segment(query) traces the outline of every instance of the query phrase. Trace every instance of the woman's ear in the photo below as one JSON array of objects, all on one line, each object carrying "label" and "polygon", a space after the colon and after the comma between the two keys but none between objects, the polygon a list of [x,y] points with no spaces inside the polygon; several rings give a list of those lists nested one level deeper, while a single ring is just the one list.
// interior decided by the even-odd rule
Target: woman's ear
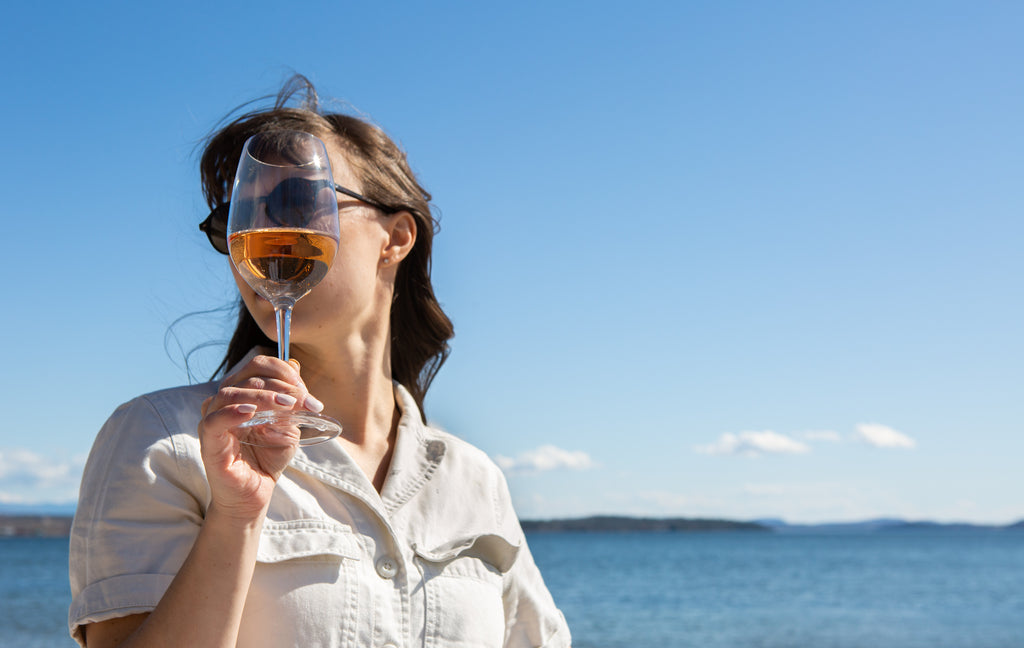
[{"label": "woman's ear", "polygon": [[401,211],[389,216],[385,228],[388,234],[388,240],[381,254],[381,262],[386,265],[396,265],[408,255],[416,241],[417,231],[416,221],[408,211]]}]

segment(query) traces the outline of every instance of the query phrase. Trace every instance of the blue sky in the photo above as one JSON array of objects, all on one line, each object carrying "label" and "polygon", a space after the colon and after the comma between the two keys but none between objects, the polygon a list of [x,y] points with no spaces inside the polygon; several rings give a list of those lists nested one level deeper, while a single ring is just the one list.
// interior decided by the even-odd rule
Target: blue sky
[{"label": "blue sky", "polygon": [[[375,120],[402,144],[441,213],[442,231],[436,242],[435,288],[457,327],[453,353],[427,400],[431,421],[481,447],[505,469],[522,517],[610,513],[829,521],[886,515],[1002,523],[1024,518],[1022,370],[1024,363],[1024,198],[1024,7],[1014,2],[809,2],[459,3],[254,3],[18,5],[0,27],[5,73],[3,187],[10,284],[0,331],[7,345],[0,447],[0,503],[71,502],[93,435],[116,405],[140,393],[189,381],[180,351],[227,338],[233,287],[223,258],[210,250],[195,226],[205,215],[196,177],[196,145],[235,105],[275,91],[291,69],[309,75],[324,95]],[[194,376],[208,376],[220,348],[192,356]]]}]

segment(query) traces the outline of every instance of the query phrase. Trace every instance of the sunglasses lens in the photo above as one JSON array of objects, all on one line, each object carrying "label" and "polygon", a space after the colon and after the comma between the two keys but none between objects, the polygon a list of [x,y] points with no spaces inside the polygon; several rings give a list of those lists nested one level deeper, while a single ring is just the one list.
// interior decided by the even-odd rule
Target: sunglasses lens
[{"label": "sunglasses lens", "polygon": [[[314,181],[301,178],[289,178],[278,184],[266,197],[255,200],[239,198],[233,202],[235,210],[238,214],[249,215],[257,214],[261,207],[265,209],[266,218],[277,227],[302,227],[310,222],[310,214],[333,213],[336,199],[333,183],[325,180]],[[228,221],[231,204],[224,203],[217,206],[200,227],[206,234],[212,246],[219,252],[226,255],[230,253],[227,238]]]},{"label": "sunglasses lens", "polygon": [[310,213],[315,213],[323,206],[322,202],[335,200],[333,189],[328,181],[313,181],[301,178],[291,178],[283,181],[274,188],[266,198],[266,204],[267,216],[280,227],[297,227],[308,221]]},{"label": "sunglasses lens", "polygon": [[211,243],[216,250],[222,254],[229,255],[229,247],[227,241],[226,234],[222,233],[217,235],[212,235],[210,238]]}]

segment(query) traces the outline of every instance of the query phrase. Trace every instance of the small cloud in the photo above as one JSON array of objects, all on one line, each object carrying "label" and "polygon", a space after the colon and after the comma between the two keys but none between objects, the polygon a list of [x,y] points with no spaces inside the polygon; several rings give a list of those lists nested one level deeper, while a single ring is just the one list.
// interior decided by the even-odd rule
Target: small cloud
[{"label": "small cloud", "polygon": [[856,425],[856,436],[861,440],[873,446],[881,448],[915,448],[916,442],[908,436],[887,426],[873,423],[866,423]]},{"label": "small cloud", "polygon": [[545,445],[520,454],[515,458],[496,455],[493,460],[504,472],[540,472],[560,469],[583,470],[597,466],[588,453],[581,451],[568,451],[552,445]]},{"label": "small cloud", "polygon": [[41,456],[31,451],[22,449],[14,449],[12,450],[0,451],[0,479],[6,480],[20,478],[38,482],[48,482],[66,477],[71,469],[67,463],[51,463]]},{"label": "small cloud", "polygon": [[77,457],[71,460],[55,456],[45,456],[26,449],[0,449],[0,502],[9,503],[30,503],[44,501],[66,501],[75,499],[84,462],[84,457]]},{"label": "small cloud", "polygon": [[755,456],[763,454],[802,454],[811,451],[809,446],[788,436],[769,430],[764,431],[747,431],[737,434],[725,433],[713,444],[702,445],[695,448],[698,453],[716,455],[740,455]]},{"label": "small cloud", "polygon": [[840,442],[841,440],[841,436],[838,432],[830,430],[814,430],[803,432],[800,436],[805,439],[811,441]]}]

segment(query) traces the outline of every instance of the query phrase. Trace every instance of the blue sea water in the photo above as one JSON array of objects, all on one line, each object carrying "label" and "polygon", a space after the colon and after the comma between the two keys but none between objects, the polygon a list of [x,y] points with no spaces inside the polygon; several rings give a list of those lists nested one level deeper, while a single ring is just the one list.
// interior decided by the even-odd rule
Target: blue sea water
[{"label": "blue sea water", "polygon": [[570,623],[576,648],[617,648],[639,646],[722,648],[1024,648],[1024,533],[1005,531],[950,531],[932,530],[833,535],[744,533],[646,534],[556,534],[532,536],[530,543],[551,590]]},{"label": "blue sea water", "polygon": [[[570,623],[576,648],[617,648],[642,646],[710,648],[1024,648],[1024,532],[922,530],[833,535],[725,532],[711,533],[532,534],[529,543],[548,585]],[[0,548],[0,646],[33,648],[74,646],[65,631],[68,600],[66,539],[2,538]]]},{"label": "blue sea water", "polygon": [[71,647],[77,646],[67,633],[67,611],[70,600],[68,581],[68,538],[0,538],[0,647],[32,648]]}]

